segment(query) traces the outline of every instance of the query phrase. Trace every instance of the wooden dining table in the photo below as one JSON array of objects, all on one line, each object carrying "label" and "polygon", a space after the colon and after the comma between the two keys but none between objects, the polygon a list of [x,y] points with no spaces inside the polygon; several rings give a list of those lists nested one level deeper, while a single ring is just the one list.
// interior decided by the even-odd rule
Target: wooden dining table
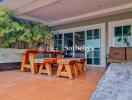
[{"label": "wooden dining table", "polygon": [[22,58],[21,71],[24,72],[25,72],[27,68],[30,68],[32,73],[34,74],[37,73],[37,68],[35,64],[34,63],[34,59],[38,56],[36,55],[40,53],[45,54],[51,54],[51,57],[49,58],[54,58],[56,53],[57,57],[58,58],[60,58],[58,59],[62,58],[63,51],[53,51],[39,50],[33,49],[30,49],[26,50],[26,51],[22,53]]},{"label": "wooden dining table", "polygon": [[63,53],[64,52],[59,50],[59,51],[54,50],[52,51],[40,50],[38,51],[41,53],[46,54],[50,54],[50,58],[55,58],[55,55],[57,55],[57,58],[60,59],[62,58]]}]

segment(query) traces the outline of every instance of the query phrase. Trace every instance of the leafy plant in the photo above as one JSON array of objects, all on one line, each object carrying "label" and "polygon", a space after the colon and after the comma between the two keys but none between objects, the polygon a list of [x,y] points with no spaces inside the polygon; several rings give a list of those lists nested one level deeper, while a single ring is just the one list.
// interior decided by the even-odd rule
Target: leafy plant
[{"label": "leafy plant", "polygon": [[6,47],[10,48],[8,47],[23,48],[37,48],[39,44],[44,44],[42,45],[48,46],[52,44],[53,39],[54,35],[51,31],[44,27],[44,25],[42,23],[33,21],[26,20],[15,18],[14,17],[12,13],[7,9],[3,7],[0,7],[0,46],[2,47]]}]

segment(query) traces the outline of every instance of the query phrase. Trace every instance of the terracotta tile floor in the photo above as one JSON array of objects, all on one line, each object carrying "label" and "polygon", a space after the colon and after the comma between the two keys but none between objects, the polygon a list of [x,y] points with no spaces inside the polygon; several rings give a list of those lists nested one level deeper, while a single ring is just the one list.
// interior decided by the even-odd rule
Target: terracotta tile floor
[{"label": "terracotta tile floor", "polygon": [[22,73],[20,70],[2,71],[0,73],[0,100],[89,100],[89,98],[95,89],[97,85],[97,84],[104,73],[106,71],[102,68],[98,68],[94,69],[89,69],[86,73],[82,73],[78,78],[77,76],[74,80],[70,80],[66,78],[57,78],[54,76],[51,78],[48,77],[48,75],[44,75],[38,76],[40,75],[34,75],[29,72]]}]

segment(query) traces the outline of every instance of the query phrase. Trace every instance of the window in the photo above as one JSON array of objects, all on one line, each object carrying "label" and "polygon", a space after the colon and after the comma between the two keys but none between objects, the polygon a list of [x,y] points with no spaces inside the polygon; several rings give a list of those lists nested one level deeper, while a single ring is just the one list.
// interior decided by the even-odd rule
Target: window
[{"label": "window", "polygon": [[114,34],[115,38],[115,46],[118,47],[128,47],[132,46],[132,42],[131,44],[132,38],[131,29],[131,25],[127,25],[125,26],[119,26],[115,27],[115,29],[113,30],[115,30]]}]

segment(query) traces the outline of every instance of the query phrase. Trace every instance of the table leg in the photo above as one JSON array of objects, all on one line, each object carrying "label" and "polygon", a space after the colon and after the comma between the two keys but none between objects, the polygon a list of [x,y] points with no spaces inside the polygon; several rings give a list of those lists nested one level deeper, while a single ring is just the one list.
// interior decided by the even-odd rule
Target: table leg
[{"label": "table leg", "polygon": [[37,71],[37,67],[34,63],[34,59],[36,58],[36,54],[32,53],[29,54],[30,59],[29,57],[30,61],[30,65],[31,71],[34,75]]},{"label": "table leg", "polygon": [[44,68],[44,64],[40,64],[39,73],[40,74],[44,73],[43,68]]},{"label": "table leg", "polygon": [[59,64],[58,67],[57,73],[57,77],[59,77],[61,72],[63,68],[63,64]]},{"label": "table leg", "polygon": [[26,70],[26,69],[25,65],[28,64],[28,53],[24,53],[23,52],[22,57],[21,70],[23,72],[27,71]]}]

